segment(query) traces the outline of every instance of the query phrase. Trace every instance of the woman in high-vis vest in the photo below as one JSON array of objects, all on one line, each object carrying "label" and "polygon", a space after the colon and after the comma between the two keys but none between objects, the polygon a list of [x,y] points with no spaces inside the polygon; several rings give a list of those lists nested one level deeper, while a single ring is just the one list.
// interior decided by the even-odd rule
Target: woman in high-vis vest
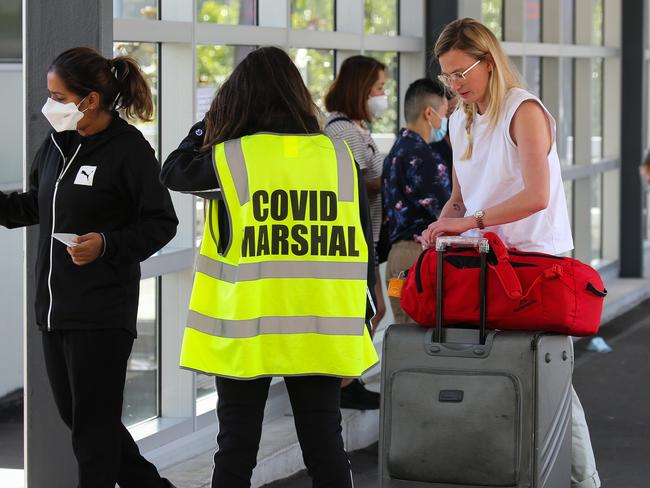
[{"label": "woman in high-vis vest", "polygon": [[221,87],[203,121],[195,125],[176,151],[171,154],[163,166],[162,182],[172,190],[197,194],[211,199],[191,297],[181,355],[181,367],[217,376],[219,433],[212,482],[212,488],[249,487],[259,445],[264,409],[272,376],[284,377],[292,406],[304,460],[315,487],[352,488],[351,470],[341,437],[340,378],[356,378],[378,361],[366,324],[373,313],[366,301],[373,284],[372,238],[366,202],[357,167],[345,142],[331,140],[320,131],[316,107],[296,68],[283,50],[266,46],[247,55]]}]

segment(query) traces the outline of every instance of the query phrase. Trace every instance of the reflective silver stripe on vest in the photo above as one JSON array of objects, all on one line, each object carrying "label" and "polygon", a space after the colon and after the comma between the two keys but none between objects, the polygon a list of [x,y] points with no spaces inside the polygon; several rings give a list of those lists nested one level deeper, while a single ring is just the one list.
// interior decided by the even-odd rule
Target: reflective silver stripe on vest
[{"label": "reflective silver stripe on vest", "polygon": [[331,139],[335,150],[338,169],[338,200],[345,202],[352,202],[354,198],[354,183],[353,172],[354,166],[348,148],[342,139]]},{"label": "reflective silver stripe on vest", "polygon": [[235,139],[224,142],[224,151],[226,159],[238,196],[240,205],[243,205],[250,200],[248,177],[246,165],[243,153],[241,139]]},{"label": "reflective silver stripe on vest", "polygon": [[367,263],[359,262],[329,262],[307,261],[268,261],[257,263],[247,263],[236,266],[216,260],[199,253],[197,260],[197,271],[219,280],[231,283],[269,278],[303,278],[328,279],[367,280]]},{"label": "reflective silver stripe on vest", "polygon": [[349,318],[305,316],[280,316],[264,317],[247,320],[226,320],[210,317],[192,310],[188,312],[187,326],[198,331],[214,336],[234,339],[255,337],[260,335],[275,334],[296,334],[315,333],[325,335],[363,336],[365,324],[363,318]]}]

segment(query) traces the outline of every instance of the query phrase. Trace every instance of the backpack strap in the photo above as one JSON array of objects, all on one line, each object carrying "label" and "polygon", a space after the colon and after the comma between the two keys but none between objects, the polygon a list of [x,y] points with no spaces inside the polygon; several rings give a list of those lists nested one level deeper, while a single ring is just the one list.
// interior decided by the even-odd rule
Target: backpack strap
[{"label": "backpack strap", "polygon": [[348,118],[343,116],[338,116],[340,117],[336,117],[329,121],[327,123],[325,127],[328,127],[333,123],[341,121],[350,122],[348,123],[353,123],[353,121],[352,120]]}]

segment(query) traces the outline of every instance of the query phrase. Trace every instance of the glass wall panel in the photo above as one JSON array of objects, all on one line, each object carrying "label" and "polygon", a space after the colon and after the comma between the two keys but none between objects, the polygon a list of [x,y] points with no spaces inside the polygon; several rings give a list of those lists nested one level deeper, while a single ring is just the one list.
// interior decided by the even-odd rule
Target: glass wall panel
[{"label": "glass wall panel", "polygon": [[592,40],[593,44],[598,45],[603,45],[604,11],[603,0],[595,0],[593,15],[593,31]]},{"label": "glass wall panel", "polygon": [[541,98],[541,57],[530,57],[526,57],[525,62],[525,71],[524,75],[529,91]]},{"label": "glass wall panel", "polygon": [[128,363],[127,369],[122,418],[125,425],[130,426],[157,417],[159,413],[159,321],[158,278],[150,278],[141,281],[137,322],[138,337],[135,341]]},{"label": "glass wall panel", "polygon": [[113,0],[113,17],[118,18],[142,19],[157,20],[159,17],[159,4],[158,0]]},{"label": "glass wall panel", "polygon": [[334,0],[291,0],[291,27],[295,29],[306,29],[322,31],[333,31],[335,27],[334,12]]},{"label": "glass wall panel", "polygon": [[482,5],[482,20],[485,25],[490,28],[497,38],[501,40],[503,39],[503,0],[483,0]]},{"label": "glass wall panel", "polygon": [[205,22],[221,24],[242,25],[256,25],[257,21],[257,8],[255,0],[197,0],[197,20],[201,22]]},{"label": "glass wall panel", "polygon": [[396,36],[399,32],[399,4],[398,0],[365,0],[365,13],[364,17],[365,21],[365,32],[369,34]]},{"label": "glass wall panel", "polygon": [[387,67],[386,74],[385,91],[388,96],[389,106],[388,110],[379,118],[372,123],[370,128],[373,133],[380,134],[396,134],[398,129],[399,115],[399,89],[398,85],[399,73],[399,58],[398,53],[394,52],[366,51],[364,55],[372,57],[384,63]]},{"label": "glass wall panel", "polygon": [[0,4],[0,62],[20,62],[22,58],[22,0],[3,0]]},{"label": "glass wall panel", "polygon": [[325,94],[334,77],[335,64],[334,59],[334,50],[328,50],[297,48],[293,48],[289,50],[289,55],[298,68],[315,102],[321,110],[325,111],[324,100]]},{"label": "glass wall panel", "polygon": [[603,147],[602,135],[603,119],[603,58],[592,58],[592,98],[591,145],[592,161],[597,161],[602,159]]},{"label": "glass wall panel", "polygon": [[558,149],[560,160],[563,165],[570,165],[574,164],[574,143],[573,145],[574,133],[573,121],[574,115],[574,84],[575,60],[570,58],[563,58],[560,60],[561,76],[561,88],[560,86],[561,98],[559,120],[556,121],[558,129]]},{"label": "glass wall panel", "polygon": [[569,219],[572,230],[573,228],[573,180],[564,181],[564,188],[566,200]]},{"label": "glass wall panel", "polygon": [[526,18],[525,25],[525,41],[532,42],[541,42],[541,0],[526,0],[526,4],[525,6],[526,10],[525,14]]},{"label": "glass wall panel", "polygon": [[158,101],[159,95],[158,90],[159,70],[158,63],[159,49],[157,43],[121,42],[114,42],[114,56],[130,56],[137,61],[147,80],[151,89],[154,106],[154,112],[153,119],[147,122],[143,122],[138,119],[128,120],[142,132],[145,138],[151,145],[157,154],[159,153],[159,133],[158,112],[159,114]]},{"label": "glass wall panel", "polygon": [[602,213],[603,203],[602,182],[603,180],[601,172],[592,178],[591,209],[591,231],[592,253],[592,260],[602,259],[602,226],[603,218]]},{"label": "glass wall panel", "polygon": [[575,18],[575,0],[562,0],[562,39],[563,43],[569,44],[574,43],[575,34],[574,36],[575,28],[574,20]]},{"label": "glass wall panel", "polygon": [[643,230],[642,234],[645,240],[650,240],[650,185],[645,185],[643,195]]},{"label": "glass wall panel", "polygon": [[197,74],[196,115],[197,119],[202,119],[209,108],[216,91],[232,72],[235,67],[242,60],[251,52],[256,48],[252,46],[214,45],[199,45],[197,48]]}]

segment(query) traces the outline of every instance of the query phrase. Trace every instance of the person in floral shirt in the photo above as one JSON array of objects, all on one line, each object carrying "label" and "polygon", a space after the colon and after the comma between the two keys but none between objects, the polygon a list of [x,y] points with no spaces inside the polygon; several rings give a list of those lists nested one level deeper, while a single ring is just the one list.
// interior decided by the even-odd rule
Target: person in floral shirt
[{"label": "person in floral shirt", "polygon": [[[418,239],[423,230],[436,219],[451,193],[451,171],[442,154],[434,149],[436,142],[443,141],[447,130],[447,115],[448,102],[439,84],[431,79],[419,79],[411,84],[406,93],[404,105],[406,127],[400,130],[398,137],[384,161],[382,176],[382,194],[385,217],[391,248],[388,256],[386,276],[387,282],[411,266],[423,249]],[[399,305],[399,298],[390,297],[396,324],[411,321]]]}]

